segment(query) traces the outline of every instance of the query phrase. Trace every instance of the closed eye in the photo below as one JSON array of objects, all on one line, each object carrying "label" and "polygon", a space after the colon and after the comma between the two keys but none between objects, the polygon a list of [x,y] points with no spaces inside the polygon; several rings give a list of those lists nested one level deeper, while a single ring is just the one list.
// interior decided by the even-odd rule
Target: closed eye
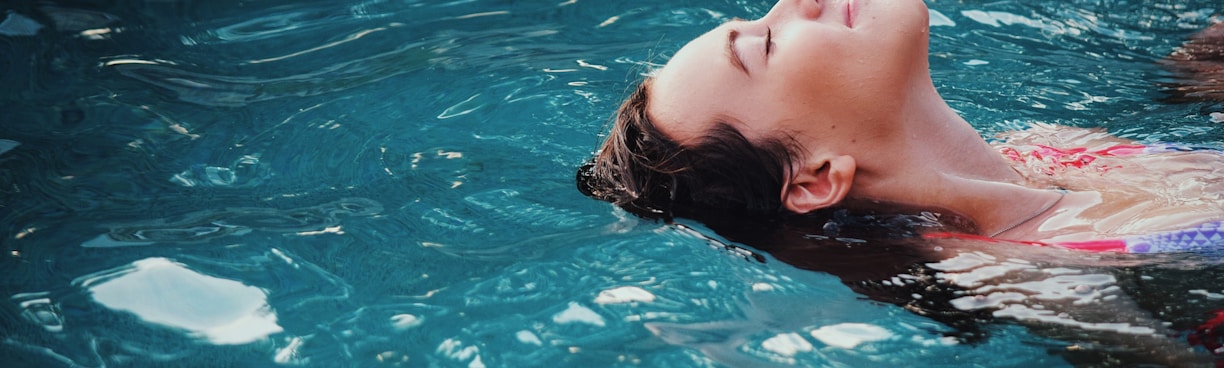
[{"label": "closed eye", "polygon": [[772,29],[767,27],[767,33],[765,41],[765,53],[767,56],[771,54],[774,45],[772,41]]},{"label": "closed eye", "polygon": [[750,74],[744,64],[741,56],[736,47],[736,41],[740,34],[737,30],[731,29],[729,31],[725,49],[728,57],[732,65],[737,69],[741,71],[746,75]]}]

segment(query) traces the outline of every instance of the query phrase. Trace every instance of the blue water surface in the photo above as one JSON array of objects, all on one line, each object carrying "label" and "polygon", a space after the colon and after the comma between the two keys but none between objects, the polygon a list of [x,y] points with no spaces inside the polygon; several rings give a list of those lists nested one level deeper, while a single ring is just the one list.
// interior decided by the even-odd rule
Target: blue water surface
[{"label": "blue water surface", "polygon": [[[0,4],[0,350],[0,362],[15,367],[194,366],[254,367],[501,366],[1006,366],[1123,365],[1182,347],[1109,338],[1136,326],[1105,319],[1060,324],[1017,317],[952,316],[977,330],[920,311],[921,292],[890,299],[870,294],[871,285],[912,284],[905,268],[875,280],[857,280],[722,239],[698,224],[675,226],[637,219],[574,190],[574,172],[596,147],[609,116],[634,81],[665,60],[687,40],[732,17],[760,17],[772,1],[406,0],[290,1],[179,1],[21,2]],[[1155,62],[1223,14],[1217,1],[932,1],[932,74],[945,97],[987,136],[1038,122],[1105,128],[1125,138],[1224,146],[1224,127],[1209,114],[1224,111],[1220,103],[1166,104],[1156,83],[1168,76]],[[981,259],[980,267],[1063,277],[1125,303],[1136,317],[1182,334],[1224,303],[1224,266],[1197,258],[1168,258],[1153,266],[1048,266],[1024,257],[966,252],[951,259]],[[1027,306],[1059,313],[1061,304],[1042,299]],[[833,241],[845,248],[879,245],[847,238]],[[878,267],[869,257],[847,268]],[[945,262],[930,270],[969,268]]]}]

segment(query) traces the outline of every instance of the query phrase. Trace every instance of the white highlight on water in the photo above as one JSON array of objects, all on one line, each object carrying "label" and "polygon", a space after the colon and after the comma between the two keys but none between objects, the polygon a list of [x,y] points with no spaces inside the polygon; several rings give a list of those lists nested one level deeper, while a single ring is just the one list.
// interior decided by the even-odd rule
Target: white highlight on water
[{"label": "white highlight on water", "polygon": [[89,276],[82,282],[96,302],[113,310],[132,313],[146,322],[185,330],[214,344],[243,344],[259,340],[283,330],[277,323],[277,317],[268,304],[265,292],[261,289],[234,281],[198,273],[180,264],[165,258],[149,258],[133,262],[130,266]]},{"label": "white highlight on water", "polygon": [[567,309],[553,316],[553,321],[558,324],[583,323],[601,327],[606,325],[605,320],[598,314],[592,310],[575,302],[570,302]]},{"label": "white highlight on water", "polygon": [[857,323],[844,323],[836,325],[825,326],[811,332],[813,337],[825,344],[834,347],[846,349],[852,349],[863,343],[870,342],[887,340],[893,337],[893,333],[881,327],[869,324]]},{"label": "white highlight on water", "polygon": [[952,20],[943,14],[938,11],[931,9],[928,10],[929,16],[929,26],[932,27],[944,26],[955,27],[956,23]]},{"label": "white highlight on water", "polygon": [[648,291],[636,286],[625,286],[601,291],[594,301],[596,304],[619,304],[635,302],[653,302],[656,296]]},{"label": "white highlight on water", "polygon": [[792,357],[800,352],[808,352],[813,350],[813,346],[799,334],[793,333],[779,334],[762,342],[762,348],[769,351],[788,357]]},{"label": "white highlight on water", "polygon": [[391,317],[392,327],[400,331],[410,329],[419,326],[423,323],[423,319],[411,314],[400,314]]}]

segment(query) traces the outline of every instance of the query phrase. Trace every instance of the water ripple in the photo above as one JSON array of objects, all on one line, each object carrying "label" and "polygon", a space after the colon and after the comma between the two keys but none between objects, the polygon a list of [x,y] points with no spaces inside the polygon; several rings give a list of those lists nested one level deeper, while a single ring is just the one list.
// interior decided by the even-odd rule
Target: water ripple
[{"label": "water ripple", "polygon": [[556,243],[552,239],[572,239],[592,237],[586,230],[593,227],[593,216],[539,202],[534,202],[514,190],[500,189],[470,195],[463,198],[464,206],[432,207],[423,202],[412,205],[410,213],[417,213],[423,226],[418,234],[422,246],[441,252],[470,259],[521,259],[538,257],[549,249],[539,245]]},{"label": "water ripple", "polygon": [[938,277],[944,281],[965,288],[967,295],[950,301],[952,305],[962,310],[992,310],[994,316],[1013,319],[1028,324],[1062,327],[1056,334],[1072,341],[1093,341],[1110,346],[1124,346],[1135,351],[1160,351],[1170,353],[1166,355],[1133,356],[1129,358],[1178,365],[1196,361],[1201,358],[1190,351],[1184,342],[1167,337],[1175,335],[1165,323],[1139,307],[1118,285],[1118,279],[1108,271],[1084,268],[1047,267],[1017,259],[1001,259],[979,251],[964,251],[954,257],[932,265],[935,269],[944,271]]},{"label": "water ripple", "polygon": [[[207,33],[221,42],[246,42],[283,37],[293,32],[304,33],[310,32],[314,29],[327,27],[335,25],[336,21],[343,19],[328,11],[318,10],[296,10],[278,9],[270,14],[263,16],[251,16],[247,19],[243,19],[233,24],[213,28]],[[189,43],[194,44],[206,43],[212,41],[204,37],[191,38]]]},{"label": "water ripple", "polygon": [[104,61],[101,66],[112,68],[122,75],[147,84],[170,94],[181,101],[208,106],[243,106],[258,102],[291,97],[305,97],[338,92],[425,68],[431,65],[436,56],[418,44],[407,44],[390,51],[319,67],[310,72],[295,75],[269,78],[249,75],[227,75],[191,70],[196,68],[165,60],[147,59],[136,57],[119,57]]},{"label": "water ripple", "polygon": [[3,342],[8,346],[72,366],[101,366],[118,361],[141,364],[180,362],[184,359],[204,359],[208,351],[200,346],[244,345],[244,352],[208,358],[221,365],[270,359],[274,355],[267,343],[284,334],[303,334],[312,332],[316,321],[305,312],[326,304],[334,306],[349,298],[351,286],[323,269],[287,251],[275,249],[261,253],[233,247],[234,259],[220,259],[180,255],[171,258],[157,257],[141,258],[128,263],[75,277],[69,286],[58,286],[51,290],[13,294],[10,299],[21,312],[21,333],[6,336]]},{"label": "water ripple", "polygon": [[129,246],[144,246],[158,244],[203,242],[220,237],[244,235],[254,231],[262,231],[308,235],[323,233],[340,233],[341,218],[353,216],[373,216],[382,212],[382,205],[375,201],[363,198],[347,198],[333,202],[311,207],[284,209],[250,207],[196,212],[184,215],[175,220],[158,219],[145,222],[110,226],[110,232],[85,242],[80,246],[88,248],[105,248]]}]

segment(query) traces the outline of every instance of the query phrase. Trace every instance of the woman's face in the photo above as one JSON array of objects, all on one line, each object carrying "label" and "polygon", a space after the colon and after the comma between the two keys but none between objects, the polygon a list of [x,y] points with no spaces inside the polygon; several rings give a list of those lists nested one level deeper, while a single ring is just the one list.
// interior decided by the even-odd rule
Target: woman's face
[{"label": "woman's face", "polygon": [[695,39],[682,48],[654,78],[650,87],[649,113],[660,130],[682,144],[699,136],[717,121],[730,123],[750,138],[774,136],[780,131],[792,134],[803,143],[804,136],[821,136],[840,125],[850,125],[870,120],[890,119],[912,84],[930,83],[927,59],[927,9],[921,0],[780,0],[766,16],[756,21],[730,21]]}]

